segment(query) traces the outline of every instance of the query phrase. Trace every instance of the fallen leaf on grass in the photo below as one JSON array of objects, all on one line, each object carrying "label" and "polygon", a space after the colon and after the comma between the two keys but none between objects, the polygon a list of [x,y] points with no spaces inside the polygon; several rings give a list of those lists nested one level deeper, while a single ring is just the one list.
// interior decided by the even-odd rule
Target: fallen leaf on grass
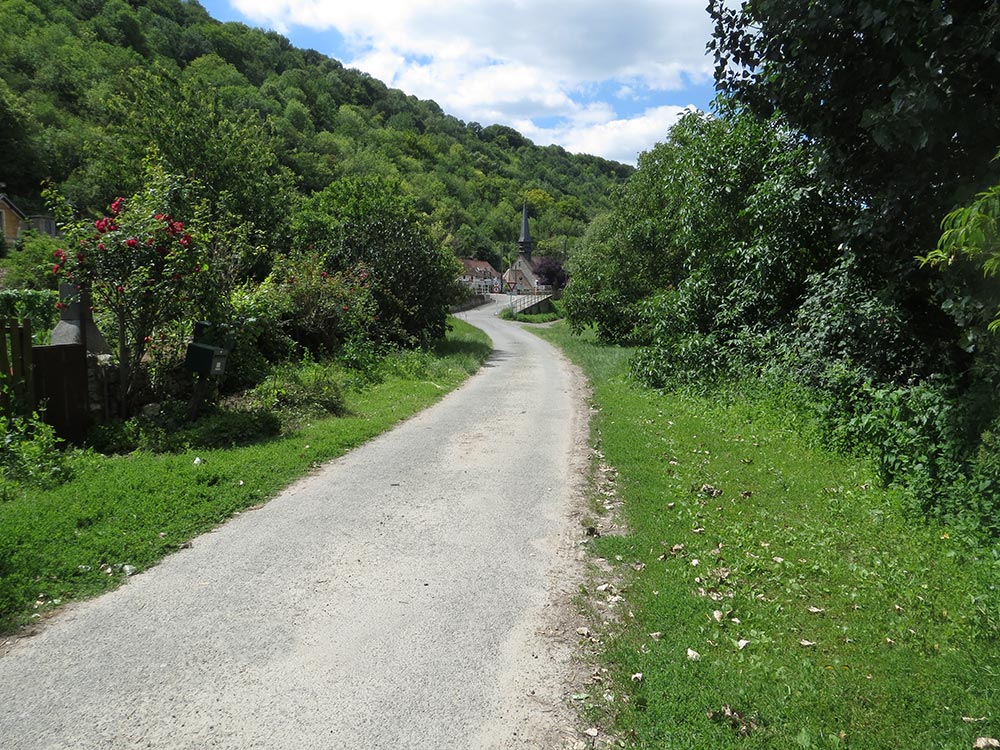
[{"label": "fallen leaf on grass", "polygon": [[987,720],[987,717],[974,718],[972,717],[962,716],[962,721],[966,723],[978,723]]},{"label": "fallen leaf on grass", "polygon": [[1000,748],[1000,743],[997,739],[984,737],[980,737],[975,740],[973,747],[977,750],[988,748]]},{"label": "fallen leaf on grass", "polygon": [[714,610],[712,616],[715,621],[721,623],[724,616],[723,612],[719,610]]},{"label": "fallen leaf on grass", "polygon": [[692,649],[688,648],[687,651],[687,658],[692,661],[696,661],[700,659],[700,654]]},{"label": "fallen leaf on grass", "polygon": [[649,633],[650,638],[656,641],[660,640],[662,637],[662,632],[656,631],[658,632]]},{"label": "fallen leaf on grass", "polygon": [[581,636],[586,637],[590,637],[591,631],[586,627],[580,627],[575,631]]},{"label": "fallen leaf on grass", "polygon": [[755,719],[748,717],[741,712],[734,710],[727,704],[718,712],[711,710],[707,711],[707,717],[712,721],[728,723],[732,729],[736,731],[739,736],[746,737],[754,730],[758,729],[759,725]]},{"label": "fallen leaf on grass", "polygon": [[804,639],[803,639],[799,641],[799,644],[804,647],[812,647],[817,645],[816,642],[811,641]]},{"label": "fallen leaf on grass", "polygon": [[631,677],[631,681],[636,682],[642,682],[644,676],[643,673],[639,672],[638,673],[632,674]]},{"label": "fallen leaf on grass", "polygon": [[589,728],[583,732],[588,736],[596,738],[599,734],[599,730],[596,728]]},{"label": "fallen leaf on grass", "polygon": [[698,534],[704,533],[705,530],[704,527],[697,527],[699,528],[692,529],[691,533]]},{"label": "fallen leaf on grass", "polygon": [[818,608],[814,606],[809,606],[808,611],[812,614],[821,614],[825,612],[825,610],[821,608]]},{"label": "fallen leaf on grass", "polygon": [[737,643],[738,650],[743,650],[746,646],[750,644],[750,641],[745,639],[740,639]]},{"label": "fallen leaf on grass", "polygon": [[784,558],[783,558],[776,556],[772,558],[773,562],[780,564],[784,563]]}]

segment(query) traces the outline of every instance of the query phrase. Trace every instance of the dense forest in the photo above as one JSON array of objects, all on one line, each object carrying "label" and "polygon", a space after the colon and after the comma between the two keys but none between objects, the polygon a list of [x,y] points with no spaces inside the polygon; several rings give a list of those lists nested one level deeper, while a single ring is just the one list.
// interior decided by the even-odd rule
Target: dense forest
[{"label": "dense forest", "polygon": [[654,387],[702,386],[730,381],[796,389],[811,404],[833,446],[872,455],[885,481],[899,485],[917,512],[940,515],[988,534],[1000,532],[1000,454],[997,449],[1000,348],[991,327],[998,310],[1000,167],[995,159],[1000,142],[1000,7],[993,3],[852,1],[828,5],[751,0],[738,6],[712,0],[715,32],[709,46],[717,61],[717,112],[687,114],[654,149],[641,156],[638,171],[616,197],[614,209],[594,222],[573,261],[566,308],[577,329],[594,324],[603,340],[638,346],[631,368],[638,378]]},{"label": "dense forest", "polygon": [[0,6],[0,148],[6,192],[28,213],[43,213],[42,181],[52,181],[82,216],[103,211],[116,196],[133,194],[141,185],[143,158],[155,146],[171,173],[196,178],[208,193],[226,197],[239,222],[248,224],[256,241],[278,255],[291,247],[289,224],[300,199],[348,177],[381,177],[408,198],[435,240],[459,256],[499,260],[499,254],[514,246],[522,201],[530,203],[541,254],[567,255],[597,211],[607,208],[609,188],[629,176],[631,167],[588,155],[571,155],[558,146],[537,147],[510,127],[463,122],[446,114],[432,101],[421,101],[315,51],[296,49],[280,34],[213,20],[196,0],[5,0]]}]

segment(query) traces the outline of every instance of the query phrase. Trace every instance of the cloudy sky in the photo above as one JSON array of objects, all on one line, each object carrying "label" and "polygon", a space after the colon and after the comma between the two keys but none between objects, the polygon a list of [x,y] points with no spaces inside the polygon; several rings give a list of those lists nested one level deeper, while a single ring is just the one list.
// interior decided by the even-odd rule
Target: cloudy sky
[{"label": "cloudy sky", "polygon": [[711,59],[704,53],[711,29],[703,0],[367,0],[201,0],[213,18],[278,30],[297,46],[316,49],[421,99],[433,99],[448,113],[468,122],[511,125],[539,145],[557,143],[570,151],[596,154],[628,163],[662,139],[680,111],[690,106],[707,109],[713,96]]}]

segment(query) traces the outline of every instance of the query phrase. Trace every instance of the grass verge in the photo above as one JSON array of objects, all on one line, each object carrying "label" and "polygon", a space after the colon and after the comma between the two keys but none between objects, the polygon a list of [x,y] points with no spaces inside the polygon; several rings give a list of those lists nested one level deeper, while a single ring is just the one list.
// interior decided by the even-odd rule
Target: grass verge
[{"label": "grass verge", "polygon": [[618,564],[618,587],[592,593],[600,599],[625,594],[612,625],[598,626],[610,679],[590,690],[590,709],[629,747],[670,750],[702,748],[971,748],[978,738],[1000,736],[1000,622],[997,605],[998,554],[933,523],[922,523],[904,514],[901,499],[876,485],[868,465],[824,451],[811,438],[811,425],[777,397],[752,388],[718,395],[660,394],[628,381],[625,365],[628,352],[569,335],[565,324],[538,333],[562,347],[590,378],[598,410],[591,431],[608,462],[616,467],[629,534],[594,540],[593,553]]},{"label": "grass verge", "polygon": [[361,444],[431,404],[465,380],[487,357],[492,346],[484,333],[459,320],[451,319],[452,332],[426,357],[402,352],[399,363],[388,363],[388,375],[381,382],[347,394],[346,414],[305,422],[293,434],[243,447],[193,450],[161,454],[139,451],[115,457],[83,451],[73,458],[74,479],[52,489],[29,489],[11,501],[0,503],[0,633],[43,615],[65,601],[91,596],[118,585],[126,575],[147,568],[200,533],[214,527],[237,512],[266,501],[295,478]]}]

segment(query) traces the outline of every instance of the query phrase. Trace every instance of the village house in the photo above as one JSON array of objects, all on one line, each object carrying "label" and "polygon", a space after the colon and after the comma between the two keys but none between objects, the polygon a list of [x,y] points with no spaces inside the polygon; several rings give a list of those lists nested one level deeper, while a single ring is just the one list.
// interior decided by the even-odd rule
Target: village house
[{"label": "village house", "polygon": [[463,266],[463,274],[459,279],[474,294],[487,294],[500,291],[500,275],[488,261],[469,259],[461,259]]},{"label": "village house", "polygon": [[9,198],[6,194],[0,194],[0,228],[6,248],[12,248],[22,230],[30,225],[28,216],[21,211]]},{"label": "village house", "polygon": [[[60,234],[53,217],[45,215],[36,215],[28,216],[20,209],[13,202],[6,194],[0,193],[0,232],[2,232],[3,241],[7,249],[13,248],[21,234],[32,227],[40,233],[55,237]],[[0,187],[4,186],[0,182]]]}]

